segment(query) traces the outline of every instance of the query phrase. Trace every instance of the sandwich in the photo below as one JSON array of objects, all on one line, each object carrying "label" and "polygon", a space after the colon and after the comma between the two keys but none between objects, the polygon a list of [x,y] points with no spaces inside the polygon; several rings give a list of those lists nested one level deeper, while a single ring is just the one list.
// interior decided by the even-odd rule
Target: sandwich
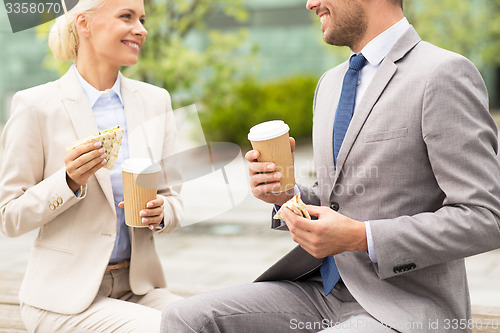
[{"label": "sandwich", "polygon": [[300,197],[300,193],[298,193],[298,194],[281,206],[281,207],[276,214],[275,213],[274,219],[283,219],[282,213],[285,208],[288,208],[298,215],[308,219],[312,219],[306,209],[306,204],[302,201]]},{"label": "sandwich", "polygon": [[102,146],[105,150],[107,163],[104,167],[108,169],[112,169],[115,164],[118,157],[119,151],[121,146],[123,134],[124,130],[118,126],[117,127],[99,132],[76,142],[72,145],[66,148],[68,152],[70,151],[81,145],[82,145],[94,142],[101,142]]}]

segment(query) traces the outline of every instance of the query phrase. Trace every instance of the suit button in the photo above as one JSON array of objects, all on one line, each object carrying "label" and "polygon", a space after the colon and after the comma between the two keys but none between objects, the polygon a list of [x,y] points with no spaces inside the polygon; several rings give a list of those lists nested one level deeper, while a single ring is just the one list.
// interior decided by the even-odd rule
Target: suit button
[{"label": "suit button", "polygon": [[333,202],[330,204],[330,208],[335,211],[338,211],[340,207],[339,208],[339,203],[335,202]]},{"label": "suit button", "polygon": [[58,203],[61,204],[63,203],[63,199],[60,197],[58,197],[57,200]]},{"label": "suit button", "polygon": [[51,210],[55,210],[55,206],[52,204],[50,204],[49,207]]},{"label": "suit button", "polygon": [[58,201],[56,200],[55,199],[53,203],[54,207],[58,207],[59,205]]}]

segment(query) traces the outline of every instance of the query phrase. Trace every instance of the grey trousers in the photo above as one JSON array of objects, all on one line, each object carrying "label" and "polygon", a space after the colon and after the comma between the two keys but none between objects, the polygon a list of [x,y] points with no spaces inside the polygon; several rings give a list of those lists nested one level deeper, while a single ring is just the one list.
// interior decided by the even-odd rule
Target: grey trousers
[{"label": "grey trousers", "polygon": [[298,282],[279,281],[275,282],[263,282],[233,287],[194,296],[171,304],[162,312],[161,333],[181,333],[185,332],[224,333],[254,332],[259,333],[271,332],[275,333],[288,332],[361,332],[372,333],[395,332],[383,325],[371,316],[356,302],[343,283],[339,283],[326,298],[323,294],[323,286],[321,282],[313,281]]},{"label": "grey trousers", "polygon": [[26,305],[21,305],[21,315],[28,332],[45,333],[51,333],[55,332],[62,333],[85,333],[96,332],[109,333],[113,332],[126,333],[150,333],[154,333],[159,331],[161,312],[168,304],[182,298],[165,289],[155,289],[145,295],[135,295],[130,291],[129,280],[129,272],[128,268],[107,271],[104,275],[98,294],[93,303],[84,312],[73,315],[67,315],[51,312]]}]

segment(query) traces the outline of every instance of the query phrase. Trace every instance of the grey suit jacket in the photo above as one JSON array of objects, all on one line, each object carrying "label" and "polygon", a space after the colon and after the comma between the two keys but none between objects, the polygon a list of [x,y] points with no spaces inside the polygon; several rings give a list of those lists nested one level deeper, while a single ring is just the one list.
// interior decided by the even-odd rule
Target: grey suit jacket
[{"label": "grey suit jacket", "polygon": [[[9,236],[15,237],[36,229],[40,231],[34,243],[26,273],[20,291],[20,298],[23,303],[46,310],[66,314],[74,314],[84,311],[95,299],[114,246],[117,228],[114,200],[109,171],[103,168],[90,177],[81,197],[77,198],[67,185],[64,161],[67,146],[98,131],[93,112],[74,71],[70,70],[59,80],[19,92],[13,98],[11,116],[2,134],[2,144],[4,148],[2,169],[0,173],[0,231]],[[145,127],[153,156],[159,160],[177,152],[177,136],[169,94],[163,89],[121,76],[121,88],[127,125],[130,157],[148,157],[148,150],[140,124]],[[152,231],[147,228],[130,228],[131,243],[130,288],[136,294],[145,294],[154,288],[166,286],[162,268],[155,247]],[[180,187],[170,187],[164,182],[157,192],[164,197],[165,228],[156,232],[170,232],[178,226],[182,215],[182,203],[179,195]],[[171,166],[163,165],[164,177],[178,177],[179,171]]]},{"label": "grey suit jacket", "polygon": [[[348,252],[336,255],[335,259],[343,281],[360,305],[378,320],[402,332],[421,332],[429,329],[429,322],[439,321],[440,331],[444,331],[453,319],[470,319],[470,302],[465,267],[463,258],[500,247],[500,169],[497,157],[497,128],[489,113],[487,92],[483,80],[474,65],[464,57],[422,41],[412,26],[386,56],[362,99],[357,107],[338,156],[338,167],[334,168],[332,142],[335,111],[339,99],[343,77],[348,67],[347,61],[325,73],[318,84],[314,100],[313,133],[314,160],[319,178],[312,188],[301,187],[302,197],[308,202],[327,206],[335,202],[340,206],[340,213],[360,221],[370,221],[377,263],[373,263],[365,252]],[[256,280],[298,279],[320,265],[320,261],[298,247]],[[471,331],[459,327],[456,331]]]}]

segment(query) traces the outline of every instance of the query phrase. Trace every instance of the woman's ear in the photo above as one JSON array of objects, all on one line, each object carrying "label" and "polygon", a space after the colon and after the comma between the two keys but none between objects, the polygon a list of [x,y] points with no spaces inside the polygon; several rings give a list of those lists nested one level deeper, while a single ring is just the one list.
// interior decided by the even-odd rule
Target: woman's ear
[{"label": "woman's ear", "polygon": [[78,32],[79,36],[84,37],[89,37],[90,35],[90,23],[88,18],[85,14],[81,13],[76,16],[75,21],[75,26]]}]

